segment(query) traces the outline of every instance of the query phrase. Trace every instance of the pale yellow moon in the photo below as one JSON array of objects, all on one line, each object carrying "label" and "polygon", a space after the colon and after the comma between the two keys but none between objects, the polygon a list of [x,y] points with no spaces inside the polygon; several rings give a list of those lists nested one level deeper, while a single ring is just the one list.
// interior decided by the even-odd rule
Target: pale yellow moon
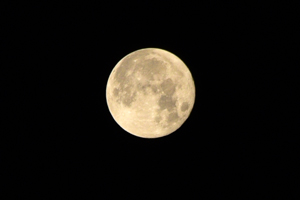
[{"label": "pale yellow moon", "polygon": [[110,112],[113,118],[124,130],[133,135],[143,138],[159,138],[170,134],[179,129],[189,116],[194,105],[195,99],[195,85],[190,71],[183,61],[175,55],[165,50],[156,48],[145,48],[133,52],[127,55],[118,62],[112,71],[107,82],[106,93],[107,104]]}]

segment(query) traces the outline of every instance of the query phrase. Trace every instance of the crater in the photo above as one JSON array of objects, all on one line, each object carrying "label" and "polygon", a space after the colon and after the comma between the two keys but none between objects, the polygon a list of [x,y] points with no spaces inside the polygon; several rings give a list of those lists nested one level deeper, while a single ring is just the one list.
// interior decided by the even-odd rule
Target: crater
[{"label": "crater", "polygon": [[188,110],[189,106],[188,102],[183,102],[181,106],[181,111],[183,112],[187,110]]},{"label": "crater", "polygon": [[166,67],[163,61],[161,61],[155,58],[151,58],[153,59],[148,59],[141,61],[143,62],[138,63],[138,67],[141,74],[141,75],[150,80],[154,80],[154,75],[158,75],[163,74],[166,72]]},{"label": "crater", "polygon": [[128,77],[127,75],[126,77],[126,73],[130,70],[131,66],[130,64],[126,64],[126,62],[124,65],[123,61],[116,71],[115,76],[116,77],[114,77],[117,82],[121,84],[123,84],[127,81]]},{"label": "crater", "polygon": [[134,94],[126,93],[125,93],[122,99],[122,102],[125,106],[130,107],[132,103],[136,100],[136,92],[132,93]]},{"label": "crater", "polygon": [[172,79],[171,78],[167,78],[169,79],[164,80],[162,84],[161,85],[163,92],[168,96],[172,96],[174,94],[175,90],[175,84],[174,84]]},{"label": "crater", "polygon": [[132,103],[136,100],[137,92],[132,90],[134,89],[133,88],[132,84],[123,85],[125,84],[121,85],[117,88],[114,88],[113,92],[113,96],[116,100],[118,103],[122,103],[124,105],[128,107],[130,107]]},{"label": "crater", "polygon": [[119,89],[118,88],[114,88],[113,93],[114,96],[117,97],[118,97],[119,93]]},{"label": "crater", "polygon": [[158,91],[158,90],[157,86],[153,85],[152,84],[151,88],[154,93],[157,93]]},{"label": "crater", "polygon": [[167,109],[169,111],[173,110],[174,108],[175,110],[176,105],[176,101],[177,100],[173,101],[171,96],[162,95],[159,100],[158,104],[159,104],[161,110]]},{"label": "crater", "polygon": [[144,83],[146,84],[138,84],[138,89],[141,93],[142,91],[144,95],[148,95],[149,93],[149,89],[151,91],[150,87],[152,86],[148,83]]},{"label": "crater", "polygon": [[169,114],[168,117],[168,121],[169,123],[176,122],[178,121],[179,117],[177,113],[178,112],[173,112]]},{"label": "crater", "polygon": [[162,117],[158,115],[158,116],[155,117],[155,122],[158,123],[162,120]]}]

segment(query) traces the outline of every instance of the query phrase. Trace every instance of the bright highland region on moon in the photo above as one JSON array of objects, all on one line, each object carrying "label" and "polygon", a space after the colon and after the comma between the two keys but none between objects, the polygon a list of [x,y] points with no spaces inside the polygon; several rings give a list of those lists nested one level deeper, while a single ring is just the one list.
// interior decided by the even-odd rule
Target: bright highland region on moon
[{"label": "bright highland region on moon", "polygon": [[165,50],[154,48],[145,48],[130,53],[119,61],[112,71],[107,82],[106,95],[107,104],[110,112],[116,122],[125,130],[133,135],[144,138],[156,138],[165,136],[177,130],[186,120],[190,114],[194,104],[195,98],[195,85],[191,73],[185,64],[175,55]]}]

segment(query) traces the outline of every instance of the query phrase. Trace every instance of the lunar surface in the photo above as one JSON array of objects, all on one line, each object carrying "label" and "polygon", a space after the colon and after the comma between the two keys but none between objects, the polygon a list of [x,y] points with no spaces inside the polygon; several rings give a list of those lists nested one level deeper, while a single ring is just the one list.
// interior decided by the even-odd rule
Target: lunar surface
[{"label": "lunar surface", "polygon": [[173,54],[165,50],[156,48],[145,48],[133,52],[127,55],[118,62],[112,71],[107,82],[106,93],[107,104],[110,112],[115,121],[126,131],[133,135],[144,138],[157,138],[165,136],[175,131],[182,126],[189,116],[192,110],[195,100],[195,85],[191,73],[183,61]]}]

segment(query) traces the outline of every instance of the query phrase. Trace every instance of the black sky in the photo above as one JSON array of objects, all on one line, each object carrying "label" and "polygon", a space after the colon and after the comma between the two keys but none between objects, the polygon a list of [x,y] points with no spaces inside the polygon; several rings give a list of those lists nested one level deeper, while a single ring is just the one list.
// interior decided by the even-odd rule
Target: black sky
[{"label": "black sky", "polygon": [[[3,117],[3,133],[2,160],[6,163],[3,175],[9,175],[9,183],[5,184],[13,196],[37,196],[41,198],[50,195],[93,197],[111,199],[107,196],[133,194],[142,197],[156,195],[161,192],[168,196],[179,195],[198,197],[218,196],[223,197],[235,195],[240,192],[245,196],[261,190],[273,194],[285,179],[293,191],[294,181],[289,181],[293,176],[294,162],[299,157],[292,157],[296,147],[296,136],[299,132],[299,79],[295,69],[299,67],[299,43],[294,39],[299,33],[296,27],[296,5],[249,3],[176,3],[172,1],[160,2],[149,1],[145,2],[76,2],[64,3],[52,1],[50,3],[7,5],[4,20],[4,36],[0,39],[5,45],[3,71],[1,78]],[[146,47],[155,47],[165,49],[180,57],[190,69],[196,85],[196,101],[191,115],[181,128],[169,136],[154,140],[137,138],[129,134],[116,124],[109,112],[105,96],[106,85],[110,72],[118,61],[130,52]],[[32,188],[16,192],[13,188]],[[266,189],[273,184],[272,190]]]}]

